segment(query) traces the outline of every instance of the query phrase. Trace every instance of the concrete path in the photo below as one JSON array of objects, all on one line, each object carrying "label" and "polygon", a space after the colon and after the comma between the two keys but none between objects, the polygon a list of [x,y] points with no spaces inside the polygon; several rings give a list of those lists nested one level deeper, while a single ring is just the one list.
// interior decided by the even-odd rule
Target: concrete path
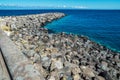
[{"label": "concrete path", "polygon": [[3,58],[4,57],[6,62],[11,75],[13,79],[14,80],[44,80],[43,76],[41,74],[38,70],[36,70],[34,66],[24,55],[9,38],[4,32],[0,30],[0,46],[3,54]]},{"label": "concrete path", "polygon": [[1,50],[0,51],[0,80],[10,80],[10,77],[5,63],[2,55]]}]

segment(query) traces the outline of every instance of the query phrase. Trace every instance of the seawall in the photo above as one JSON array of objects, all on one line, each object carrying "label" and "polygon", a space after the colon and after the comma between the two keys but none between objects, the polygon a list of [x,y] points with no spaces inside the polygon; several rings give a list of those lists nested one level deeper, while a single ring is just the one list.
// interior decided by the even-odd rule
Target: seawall
[{"label": "seawall", "polygon": [[[44,13],[46,14],[31,15],[23,16],[7,17],[1,20],[1,34],[3,37],[0,36],[0,41],[1,49],[2,49],[5,56],[9,69],[14,79],[22,79],[29,80],[27,79],[36,80],[45,80],[43,79],[50,80],[119,80],[120,78],[120,54],[116,53],[111,50],[92,41],[88,38],[84,36],[80,35],[67,34],[63,32],[58,34],[49,34],[47,29],[43,27],[47,22],[52,22],[50,21],[66,16],[62,13]],[[8,36],[4,37],[6,32]],[[16,47],[8,46],[9,44]],[[5,43],[6,41],[10,43]],[[4,30],[5,33],[3,33]],[[17,50],[14,49],[16,48]],[[13,55],[15,56],[10,56]],[[33,75],[35,76],[30,76]]]},{"label": "seawall", "polygon": [[[0,77],[1,77],[0,79],[11,80],[29,80],[27,79],[32,80],[45,80],[42,74],[38,71],[39,65],[36,70],[35,65],[33,65],[33,62],[29,60],[28,59],[22,52],[22,51],[18,49],[18,48],[13,41],[11,41],[9,37],[10,37],[11,34],[15,31],[20,28],[24,28],[26,27],[33,28],[33,29],[37,27],[39,28],[46,24],[46,23],[51,22],[54,20],[58,19],[64,16],[66,16],[62,13],[46,13],[44,14],[31,15],[21,16],[15,16],[5,17],[1,17],[0,22],[0,44],[1,54],[4,56],[0,56],[4,58],[0,60],[1,61],[3,61],[0,64],[1,68],[0,70],[2,75]],[[5,63],[3,67],[3,64],[5,59],[6,66]],[[36,65],[38,65],[37,63]]]}]

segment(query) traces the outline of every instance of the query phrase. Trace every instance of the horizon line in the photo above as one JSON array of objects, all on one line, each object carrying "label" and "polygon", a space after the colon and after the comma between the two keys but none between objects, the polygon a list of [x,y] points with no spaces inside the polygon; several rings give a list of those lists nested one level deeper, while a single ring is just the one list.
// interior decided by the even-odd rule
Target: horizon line
[{"label": "horizon line", "polygon": [[74,8],[26,8],[22,9],[18,8],[19,9],[15,8],[13,9],[0,9],[1,10],[120,10],[120,9],[101,9],[103,8],[99,9],[87,8],[83,8],[85,9],[81,8],[82,9]]}]

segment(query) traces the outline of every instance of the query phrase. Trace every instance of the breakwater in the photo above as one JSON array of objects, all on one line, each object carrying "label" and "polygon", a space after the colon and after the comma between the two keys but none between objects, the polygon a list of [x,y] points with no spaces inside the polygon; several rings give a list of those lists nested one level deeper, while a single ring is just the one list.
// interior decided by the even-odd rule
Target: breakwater
[{"label": "breakwater", "polygon": [[[62,13],[45,13],[47,14],[33,15],[9,17],[2,18],[0,22],[1,28],[1,30],[5,32],[14,43],[21,52],[22,55],[28,59],[28,61],[31,61],[34,67],[37,68],[37,73],[40,73],[40,76],[42,76],[42,79],[53,80],[119,80],[120,78],[120,54],[117,53],[110,50],[105,47],[98,44],[90,40],[86,37],[81,35],[76,35],[63,33],[55,34],[49,34],[47,29],[43,27],[47,22],[52,22],[50,21],[66,16]],[[24,77],[21,77],[27,80],[26,76],[20,75]],[[17,73],[19,74],[22,72],[18,70],[17,69]],[[38,76],[36,80],[42,80]],[[21,66],[25,65],[27,65],[23,62]],[[27,70],[29,70],[30,69],[26,66]],[[22,61],[21,58],[20,61]],[[31,75],[33,74],[32,72]],[[20,67],[20,63],[19,66]]]},{"label": "breakwater", "polygon": [[[36,29],[36,27],[41,27],[47,23],[52,21],[53,20],[60,18],[64,16],[64,14],[60,13],[44,13],[46,14],[30,15],[22,16],[6,17],[1,17],[0,20],[0,48],[2,53],[1,54],[3,55],[3,59],[4,59],[6,64],[8,65],[5,67],[5,65],[1,64],[5,62],[2,62],[0,63],[1,69],[0,68],[1,74],[0,79],[11,80],[29,80],[27,79],[32,80],[45,80],[43,76],[41,74],[43,73],[39,72],[39,68],[42,66],[36,66],[38,67],[34,66],[39,64],[34,64],[33,66],[33,62],[26,57],[25,56],[19,48],[20,45],[15,45],[15,43],[14,42],[10,40],[10,36],[14,35],[15,34],[19,34],[15,32],[17,31],[17,30],[21,28],[26,29],[24,28],[28,28],[28,27],[32,30]],[[8,73],[10,72],[9,76],[7,76],[7,72]],[[8,68],[8,70],[6,71],[6,67],[9,67]],[[0,61],[3,61],[1,58]],[[25,32],[23,31],[22,31],[23,33]],[[10,79],[9,77],[10,75]],[[27,24],[27,27],[26,26]]]}]

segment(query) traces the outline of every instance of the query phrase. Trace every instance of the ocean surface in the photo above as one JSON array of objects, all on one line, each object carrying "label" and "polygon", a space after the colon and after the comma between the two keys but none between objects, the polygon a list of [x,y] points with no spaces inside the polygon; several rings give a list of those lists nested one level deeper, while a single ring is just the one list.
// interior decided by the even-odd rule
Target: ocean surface
[{"label": "ocean surface", "polygon": [[88,36],[90,39],[94,41],[111,49],[116,51],[120,52],[120,10],[0,10],[0,16],[12,16],[21,15],[32,14],[36,14],[50,12],[62,12],[66,14],[66,16],[65,17],[58,20],[54,21],[53,22],[46,25],[45,27],[51,30],[56,33],[61,32],[72,33],[82,35]]}]

